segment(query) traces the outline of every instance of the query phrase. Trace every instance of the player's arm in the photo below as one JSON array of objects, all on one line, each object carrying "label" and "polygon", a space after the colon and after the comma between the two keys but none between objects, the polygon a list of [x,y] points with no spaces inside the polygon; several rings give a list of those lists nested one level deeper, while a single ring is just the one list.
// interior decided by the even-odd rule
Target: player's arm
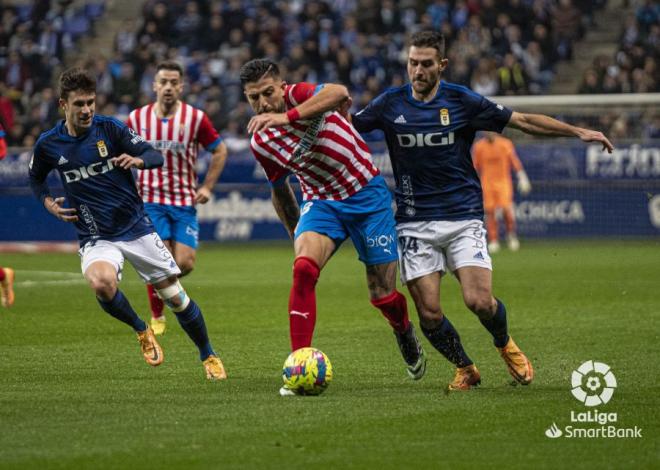
[{"label": "player's arm", "polygon": [[113,120],[111,125],[114,135],[118,141],[118,145],[122,152],[120,156],[114,158],[113,162],[115,166],[126,170],[131,168],[144,169],[150,169],[160,167],[164,164],[164,158],[161,152],[155,149],[130,127],[118,120]]},{"label": "player's arm", "polygon": [[351,122],[355,128],[359,132],[363,133],[372,131],[376,129],[383,129],[381,117],[382,113],[382,109],[386,100],[386,95],[382,94],[370,102],[367,106],[356,113],[350,116]]},{"label": "player's arm", "polygon": [[514,171],[516,175],[517,179],[517,188],[521,195],[526,195],[530,193],[532,188],[528,177],[514,147],[513,142],[508,141],[507,147],[508,147],[507,157],[509,158],[510,164]]},{"label": "player's arm", "polygon": [[300,209],[293,190],[286,177],[280,183],[271,186],[271,190],[272,202],[277,214],[288,233],[291,239],[293,239],[296,226],[300,216]]},{"label": "player's arm", "polygon": [[218,180],[225,166],[228,153],[227,148],[224,142],[220,142],[213,151],[210,163],[203,183],[197,189],[195,199],[196,203],[204,204],[209,201],[213,188]]},{"label": "player's arm", "polygon": [[67,222],[76,222],[78,218],[76,209],[63,207],[65,200],[64,196],[55,198],[50,194],[50,190],[46,181],[48,174],[52,169],[43,156],[39,145],[36,145],[29,166],[28,175],[31,188],[34,194],[42,203],[47,211],[60,220]]},{"label": "player's arm", "polygon": [[195,196],[195,202],[202,204],[208,202],[211,196],[213,188],[218,180],[224,168],[226,161],[228,152],[225,144],[217,131],[213,126],[207,115],[203,114],[197,135],[198,141],[209,151],[213,153],[211,159],[203,184],[197,188]]},{"label": "player's arm", "polygon": [[[253,116],[249,122],[247,129],[249,133],[254,133],[266,128],[280,126],[289,124],[295,121],[308,119],[332,110],[341,110],[350,99],[349,91],[344,85],[328,83],[315,87],[319,90],[315,93],[308,93],[309,96],[301,99],[298,105],[290,109],[285,113],[266,113]],[[308,84],[298,84],[294,86],[300,87]]]},{"label": "player's arm", "polygon": [[533,114],[513,112],[509,121],[508,126],[532,135],[562,137],[576,137],[585,142],[598,142],[603,145],[603,149],[611,153],[614,147],[604,134],[598,131],[582,128],[568,124],[548,116],[539,114]]}]

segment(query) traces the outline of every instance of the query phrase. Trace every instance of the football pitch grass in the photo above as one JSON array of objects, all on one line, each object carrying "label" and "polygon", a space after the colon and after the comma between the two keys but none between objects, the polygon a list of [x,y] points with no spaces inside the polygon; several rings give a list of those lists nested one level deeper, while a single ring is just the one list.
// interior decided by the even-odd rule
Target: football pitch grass
[{"label": "football pitch grass", "polygon": [[[486,331],[462,303],[456,280],[446,276],[442,288],[443,308],[461,334],[466,348],[482,373],[482,387],[466,393],[442,393],[454,372],[448,363],[423,339],[429,360],[426,376],[416,383],[407,378],[392,332],[368,300],[364,271],[351,246],[342,247],[323,272],[317,288],[318,316],[314,345],[327,353],[334,367],[334,381],[320,397],[279,397],[281,367],[288,353],[288,320],[286,312],[293,254],[289,245],[225,245],[201,247],[196,271],[182,282],[202,307],[213,343],[228,369],[228,381],[207,383],[195,350],[170,312],[167,334],[161,339],[166,361],[156,369],[145,364],[132,330],[102,312],[80,275],[78,257],[72,254],[2,254],[0,264],[16,268],[16,303],[13,308],[0,310],[0,468],[353,468],[404,469],[448,468],[658,468],[660,457],[660,329],[660,240],[527,242],[519,253],[502,252],[494,255],[494,291],[508,306],[510,332],[535,365],[536,378],[532,386],[514,386]],[[609,364],[619,383],[610,402],[595,409],[617,415],[616,428],[642,428],[642,438],[547,438],[544,432],[552,425],[596,428],[598,423],[571,423],[571,413],[591,411],[571,395],[571,372],[588,359]],[[146,320],[147,312],[146,291],[128,264],[121,288]],[[411,318],[419,324],[410,302]]]}]

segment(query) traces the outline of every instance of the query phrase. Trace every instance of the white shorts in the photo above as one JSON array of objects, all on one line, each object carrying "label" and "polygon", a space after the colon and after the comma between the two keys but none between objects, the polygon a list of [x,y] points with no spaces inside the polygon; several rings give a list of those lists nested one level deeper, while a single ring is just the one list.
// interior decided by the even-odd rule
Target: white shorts
[{"label": "white shorts", "polygon": [[486,232],[482,220],[467,220],[463,221],[425,221],[401,223],[397,226],[400,275],[403,283],[434,272],[453,272],[462,267],[469,266],[476,266],[492,270],[492,262],[487,250]]},{"label": "white shorts", "polygon": [[81,266],[83,275],[91,264],[97,261],[105,261],[113,265],[117,271],[119,280],[121,280],[124,259],[128,260],[145,283],[155,283],[163,280],[171,276],[180,274],[181,272],[174,259],[156,232],[152,232],[137,239],[129,241],[115,241],[99,240],[87,243],[78,251],[81,258]]}]

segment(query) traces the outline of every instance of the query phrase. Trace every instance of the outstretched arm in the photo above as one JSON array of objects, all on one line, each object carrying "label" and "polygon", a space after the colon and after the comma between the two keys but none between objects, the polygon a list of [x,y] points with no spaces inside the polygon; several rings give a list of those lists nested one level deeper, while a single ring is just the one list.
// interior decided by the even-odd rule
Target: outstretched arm
[{"label": "outstretched arm", "polygon": [[545,115],[513,112],[508,124],[508,126],[529,134],[543,136],[552,136],[557,137],[561,136],[568,137],[576,137],[585,142],[598,142],[603,145],[603,149],[611,153],[614,147],[604,134],[598,131],[578,127],[568,124]]},{"label": "outstretched arm", "polygon": [[291,187],[288,181],[283,184],[271,187],[272,202],[277,214],[292,240],[294,237],[294,232],[300,216],[300,210],[292,188]]},{"label": "outstretched arm", "polygon": [[324,84],[320,91],[295,107],[284,113],[267,113],[256,115],[249,121],[247,129],[249,133],[254,133],[266,128],[290,124],[291,122],[303,119],[307,119],[332,110],[341,110],[346,101],[350,99],[349,92],[345,86],[338,84]]}]

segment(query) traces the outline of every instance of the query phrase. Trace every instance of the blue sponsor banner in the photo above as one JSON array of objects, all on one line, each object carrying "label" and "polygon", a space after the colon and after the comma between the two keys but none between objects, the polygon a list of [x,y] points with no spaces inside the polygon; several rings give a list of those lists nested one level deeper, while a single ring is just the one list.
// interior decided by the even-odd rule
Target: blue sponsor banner
[{"label": "blue sponsor banner", "polygon": [[523,199],[516,201],[515,208],[518,232],[521,237],[551,238],[556,237],[641,236],[660,236],[660,188],[632,189],[607,189],[551,187],[545,188],[538,188]]},{"label": "blue sponsor banner", "polygon": [[[530,143],[518,145],[517,149],[531,179],[534,190],[530,195],[517,201],[516,210],[520,237],[656,236],[660,234],[660,143],[623,146],[610,155],[601,151],[600,146],[580,145],[550,145]],[[265,175],[247,147],[232,148],[224,172],[211,201],[198,207],[201,240],[272,240],[289,238],[272,207],[269,187]],[[75,232],[72,226],[54,219],[31,194],[27,179],[27,171],[31,152],[12,152],[0,165],[0,216],[4,222],[0,227],[0,241],[60,241],[75,240]],[[391,181],[392,170],[384,142],[369,142],[375,161],[384,176]],[[202,176],[205,172],[210,158],[207,154],[200,158],[198,169]],[[60,188],[59,180],[54,171],[48,181],[53,188]]]}]

